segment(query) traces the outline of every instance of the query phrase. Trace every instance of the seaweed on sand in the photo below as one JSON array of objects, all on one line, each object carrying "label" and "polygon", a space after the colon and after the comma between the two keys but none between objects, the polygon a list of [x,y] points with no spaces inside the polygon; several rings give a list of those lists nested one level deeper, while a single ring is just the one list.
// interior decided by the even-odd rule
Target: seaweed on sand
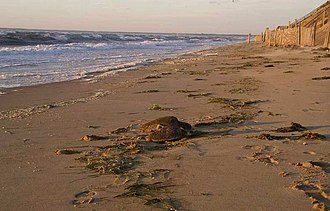
[{"label": "seaweed on sand", "polygon": [[138,93],[156,93],[161,92],[159,90],[155,89],[150,89],[152,90],[147,90],[139,92],[135,92]]},{"label": "seaweed on sand", "polygon": [[116,196],[116,198],[120,198],[133,197],[139,198],[145,201],[145,205],[166,210],[172,210],[170,211],[178,210],[181,206],[179,201],[173,198],[167,197],[168,196],[162,197],[162,195],[165,195],[170,192],[169,188],[174,186],[170,184],[166,184],[163,182],[157,182],[149,184],[139,183],[138,182],[125,188],[126,192]]},{"label": "seaweed on sand", "polygon": [[195,98],[209,96],[213,94],[211,93],[198,93],[196,94],[191,94],[187,95],[187,97],[191,97]]},{"label": "seaweed on sand", "polygon": [[202,71],[204,70],[201,70],[197,71],[185,71],[184,74],[195,75],[208,75],[210,71],[205,71],[207,70]]},{"label": "seaweed on sand", "polygon": [[317,133],[308,132],[301,135],[295,135],[281,136],[273,135],[265,133],[263,133],[257,136],[247,137],[250,138],[256,138],[262,140],[302,140],[300,139],[309,140],[321,140],[326,138],[325,136],[318,133]]},{"label": "seaweed on sand", "polygon": [[157,104],[153,104],[150,108],[149,106],[149,110],[157,110],[161,111],[168,110],[173,110],[173,108],[166,108],[161,106]]},{"label": "seaweed on sand", "polygon": [[292,122],[290,127],[282,127],[275,130],[277,132],[285,133],[292,132],[300,132],[305,131],[308,129],[306,128],[300,124],[298,123]]},{"label": "seaweed on sand", "polygon": [[104,140],[108,140],[109,138],[108,136],[104,136],[92,135],[86,135],[82,137],[81,140],[81,141],[85,141],[87,142],[91,141]]},{"label": "seaweed on sand", "polygon": [[195,90],[181,89],[183,90],[178,90],[175,92],[180,93],[190,93],[197,92],[200,90]]},{"label": "seaweed on sand", "polygon": [[238,93],[242,94],[243,93],[247,93],[252,91],[256,91],[259,87],[260,81],[259,81],[254,78],[250,77],[246,77],[240,80],[236,81],[233,82],[236,88],[229,90],[230,93]]},{"label": "seaweed on sand", "polygon": [[125,188],[126,192],[116,196],[117,197],[136,197],[140,198],[151,197],[155,197],[155,195],[159,195],[160,193],[164,193],[168,192],[168,188],[171,187],[173,187],[174,186],[169,184],[165,184],[162,182],[158,182],[150,184],[136,183]]},{"label": "seaweed on sand", "polygon": [[147,200],[147,203],[146,201],[145,205],[150,206],[157,208],[159,208],[165,210],[175,211],[179,209],[178,208],[182,207],[181,206],[179,201],[173,198],[160,198],[162,199],[156,198],[152,198],[154,199]]},{"label": "seaweed on sand", "polygon": [[234,110],[237,109],[241,109],[244,107],[248,107],[252,105],[257,103],[264,102],[263,100],[248,100],[238,99],[224,98],[220,98],[212,97],[214,98],[210,98],[208,102],[211,103],[215,103],[222,104],[225,106],[223,107],[228,107]]},{"label": "seaweed on sand", "polygon": [[322,77],[315,77],[311,79],[313,80],[329,80],[330,78],[330,76],[324,76]]},{"label": "seaweed on sand", "polygon": [[81,161],[85,161],[86,163],[86,168],[90,169],[97,172],[101,174],[113,174],[118,175],[126,173],[131,170],[135,168],[135,167],[139,162],[135,157],[120,155],[116,155],[112,156],[103,156],[88,158],[86,158],[82,157],[78,159]]},{"label": "seaweed on sand", "polygon": [[150,75],[148,76],[147,76],[143,79],[158,79],[162,77],[158,75]]},{"label": "seaweed on sand", "polygon": [[194,125],[194,127],[203,127],[216,125],[223,124],[240,124],[252,119],[255,117],[255,114],[241,113],[237,113],[229,115],[225,116],[219,118],[221,119],[211,121],[203,122],[199,122]]}]

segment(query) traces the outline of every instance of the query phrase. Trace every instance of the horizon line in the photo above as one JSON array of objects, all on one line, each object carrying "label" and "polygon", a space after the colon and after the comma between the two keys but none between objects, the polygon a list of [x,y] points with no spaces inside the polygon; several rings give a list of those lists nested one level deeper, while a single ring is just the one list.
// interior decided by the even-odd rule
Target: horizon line
[{"label": "horizon line", "polygon": [[15,27],[0,27],[0,30],[12,30],[10,29],[19,30],[29,30],[34,31],[32,30],[39,31],[54,31],[73,32],[80,32],[107,33],[123,33],[152,34],[180,34],[199,35],[223,35],[242,36],[246,36],[249,34],[235,33],[216,33],[190,32],[162,32],[142,31],[120,31],[100,30],[94,30],[74,29],[59,29],[39,28],[35,28]]}]

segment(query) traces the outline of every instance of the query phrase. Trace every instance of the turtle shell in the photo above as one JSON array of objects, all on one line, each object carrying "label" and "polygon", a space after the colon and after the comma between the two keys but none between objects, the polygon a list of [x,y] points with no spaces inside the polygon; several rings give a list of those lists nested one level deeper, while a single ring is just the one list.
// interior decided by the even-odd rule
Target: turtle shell
[{"label": "turtle shell", "polygon": [[144,132],[149,134],[149,140],[152,141],[156,142],[167,141],[172,141],[181,139],[187,137],[187,136],[192,129],[192,127],[189,123],[179,121],[176,117],[172,116],[167,116],[152,121],[142,125],[141,130]]}]

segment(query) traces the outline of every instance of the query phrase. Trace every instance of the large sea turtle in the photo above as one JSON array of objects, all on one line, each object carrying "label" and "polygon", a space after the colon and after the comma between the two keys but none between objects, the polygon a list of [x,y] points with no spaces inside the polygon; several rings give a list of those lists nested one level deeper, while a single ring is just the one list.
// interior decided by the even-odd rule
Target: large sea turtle
[{"label": "large sea turtle", "polygon": [[149,141],[158,142],[179,140],[188,136],[192,130],[192,126],[188,123],[179,121],[176,117],[172,116],[168,116],[160,118],[159,118],[145,124],[141,127],[142,132],[147,133]]}]

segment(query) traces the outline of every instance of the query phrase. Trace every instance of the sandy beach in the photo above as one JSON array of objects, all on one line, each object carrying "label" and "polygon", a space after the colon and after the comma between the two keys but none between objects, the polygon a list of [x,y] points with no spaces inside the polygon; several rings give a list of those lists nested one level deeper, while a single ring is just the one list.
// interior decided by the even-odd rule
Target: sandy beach
[{"label": "sandy beach", "polygon": [[[329,210],[330,204],[330,83],[330,52],[323,49],[313,48],[267,48],[260,44],[239,44],[230,46],[187,54],[174,59],[168,59],[140,69],[65,82],[4,90],[0,96],[0,130],[1,184],[0,203],[3,210],[206,210]],[[194,126],[192,135],[180,140],[157,143],[150,142],[140,128],[143,124],[164,116],[173,116]]]}]

